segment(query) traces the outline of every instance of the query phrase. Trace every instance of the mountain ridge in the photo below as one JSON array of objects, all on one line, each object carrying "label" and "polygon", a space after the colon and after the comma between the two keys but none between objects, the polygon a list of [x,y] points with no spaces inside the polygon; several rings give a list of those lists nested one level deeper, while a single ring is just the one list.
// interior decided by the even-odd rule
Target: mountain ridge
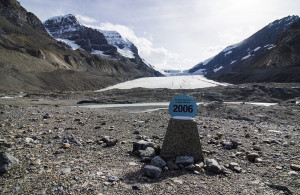
[{"label": "mountain ridge", "polygon": [[33,14],[29,12],[21,6],[19,2],[15,0],[4,0],[0,2],[0,60],[0,75],[1,79],[0,88],[0,92],[41,91],[70,91],[93,90],[100,89],[120,82],[142,77],[150,77],[158,74],[155,70],[145,65],[138,64],[131,60],[125,57],[121,60],[114,59],[91,54],[83,50],[71,50],[66,45],[55,40],[48,34],[41,21]]},{"label": "mountain ridge", "polygon": [[[261,77],[250,76],[249,70],[255,69],[255,73],[259,75],[259,69],[269,69],[267,74],[270,75],[272,70],[277,71],[268,66],[264,65],[269,55],[276,49],[278,40],[282,33],[289,30],[293,24],[300,20],[298,16],[289,16],[275,21],[269,24],[248,38],[236,44],[227,47],[218,54],[203,62],[201,62],[186,72],[193,74],[203,74],[209,78],[218,80],[219,81],[234,83],[253,82],[266,82],[270,81],[275,82],[279,82],[298,81],[297,77],[293,76],[293,79],[284,79],[281,75],[279,79],[268,77],[264,78],[263,74]],[[243,73],[243,78],[237,76]],[[245,75],[249,73],[249,78]],[[262,71],[266,74],[266,70]],[[281,66],[278,63],[277,66]]]}]

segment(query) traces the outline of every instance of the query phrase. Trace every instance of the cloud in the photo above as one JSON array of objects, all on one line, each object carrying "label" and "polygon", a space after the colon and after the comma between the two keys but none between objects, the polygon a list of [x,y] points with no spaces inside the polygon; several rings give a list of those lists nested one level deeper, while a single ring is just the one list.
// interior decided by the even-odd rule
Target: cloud
[{"label": "cloud", "polygon": [[76,14],[76,17],[80,22],[85,23],[95,23],[98,21],[94,19],[86,16],[81,16],[83,15]]},{"label": "cloud", "polygon": [[139,54],[139,55],[152,65],[157,69],[159,70],[166,69],[172,69],[176,68],[181,69],[181,66],[183,62],[183,56],[177,53],[172,52],[163,47],[155,47],[153,44],[154,39],[153,41],[152,35],[146,32],[143,33],[143,36],[137,36],[134,31],[132,27],[129,27],[124,25],[114,24],[107,22],[105,23],[99,23],[101,24],[97,26],[93,26],[87,25],[87,26],[98,29],[110,31],[116,31],[121,34],[122,37],[130,41],[138,48]]}]

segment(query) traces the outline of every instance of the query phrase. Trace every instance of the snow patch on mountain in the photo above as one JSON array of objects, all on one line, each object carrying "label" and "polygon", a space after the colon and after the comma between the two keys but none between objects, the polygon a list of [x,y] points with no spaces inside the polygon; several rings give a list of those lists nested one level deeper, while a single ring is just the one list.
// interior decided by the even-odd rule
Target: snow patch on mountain
[{"label": "snow patch on mountain", "polygon": [[221,66],[219,67],[214,69],[214,70],[212,71],[217,72],[223,68],[223,66]]},{"label": "snow patch on mountain", "polygon": [[109,55],[104,54],[104,52],[99,50],[94,50],[90,53],[93,54],[94,54],[106,57],[112,57]]},{"label": "snow patch on mountain", "polygon": [[68,45],[74,50],[81,48],[80,47],[79,45],[74,42],[76,41],[72,41],[67,39],[56,38],[57,41],[62,42]]}]

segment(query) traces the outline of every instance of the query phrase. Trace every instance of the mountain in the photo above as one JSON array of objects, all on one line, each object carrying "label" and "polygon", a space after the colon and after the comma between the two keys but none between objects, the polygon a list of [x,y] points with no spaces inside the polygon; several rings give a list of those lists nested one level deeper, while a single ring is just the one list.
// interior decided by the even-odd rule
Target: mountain
[{"label": "mountain", "polygon": [[[32,13],[28,12],[15,0],[0,0],[0,76],[1,80],[0,85],[0,92],[5,93],[9,92],[32,91],[48,91],[93,90],[98,89],[124,81],[142,77],[149,77],[158,75],[157,71],[146,65],[136,63],[136,60],[123,57],[118,60],[97,55],[90,54],[89,52],[79,49],[75,50],[70,49],[66,44],[57,41],[50,36],[41,21]],[[117,49],[113,46],[108,44],[104,36],[98,37],[98,31],[91,29],[85,32],[92,36],[97,35],[93,38],[107,51],[117,52]]]},{"label": "mountain", "polygon": [[[57,40],[68,44],[71,48],[76,49],[80,48],[92,54],[114,58],[120,60],[124,60],[124,58],[128,58],[135,63],[142,67],[145,66],[154,67],[144,62],[144,61],[138,54],[138,49],[133,43],[128,40],[123,38],[118,32],[114,31],[107,31],[90,28],[80,24],[75,16],[70,14],[63,16],[59,16],[53,17],[45,21],[44,25],[51,36]],[[157,72],[153,72],[158,76],[162,76]]]},{"label": "mountain", "polygon": [[289,16],[272,22],[248,38],[241,42],[227,47],[216,56],[212,57],[188,70],[189,73],[194,74],[199,74],[204,75],[208,78],[224,82],[236,83],[255,82],[299,82],[300,64],[299,58],[300,56],[299,47],[297,44],[300,38],[299,29],[299,22],[300,20],[298,16]]}]

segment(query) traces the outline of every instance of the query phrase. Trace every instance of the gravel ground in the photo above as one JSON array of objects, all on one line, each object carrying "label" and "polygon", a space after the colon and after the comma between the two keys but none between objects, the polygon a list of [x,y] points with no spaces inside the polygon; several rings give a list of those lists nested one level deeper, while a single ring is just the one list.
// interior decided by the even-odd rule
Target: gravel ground
[{"label": "gravel ground", "polygon": [[[200,136],[205,159],[215,159],[224,169],[224,173],[212,173],[205,168],[198,171],[189,171],[184,168],[176,170],[163,169],[161,176],[157,179],[148,178],[143,174],[142,169],[147,163],[141,162],[141,158],[132,153],[133,143],[143,139],[147,140],[151,139],[156,145],[162,145],[170,117],[167,110],[161,110],[150,112],[132,112],[132,110],[145,108],[121,108],[97,109],[78,107],[76,103],[80,100],[75,95],[68,97],[62,96],[55,99],[44,96],[34,97],[30,96],[21,98],[0,99],[0,137],[1,151],[10,153],[20,162],[0,177],[0,188],[1,194],[300,194],[300,172],[290,165],[300,165],[300,108],[299,101],[286,101],[270,107],[245,104],[229,104],[217,102],[208,102],[198,107],[198,114],[195,118]],[[102,136],[108,136],[119,141],[114,145],[108,148],[102,140]],[[235,141],[240,145],[235,149],[229,149],[223,146],[226,141]],[[248,154],[256,153],[259,160],[252,162],[247,159]],[[231,169],[229,163],[238,163],[239,171]]]}]

